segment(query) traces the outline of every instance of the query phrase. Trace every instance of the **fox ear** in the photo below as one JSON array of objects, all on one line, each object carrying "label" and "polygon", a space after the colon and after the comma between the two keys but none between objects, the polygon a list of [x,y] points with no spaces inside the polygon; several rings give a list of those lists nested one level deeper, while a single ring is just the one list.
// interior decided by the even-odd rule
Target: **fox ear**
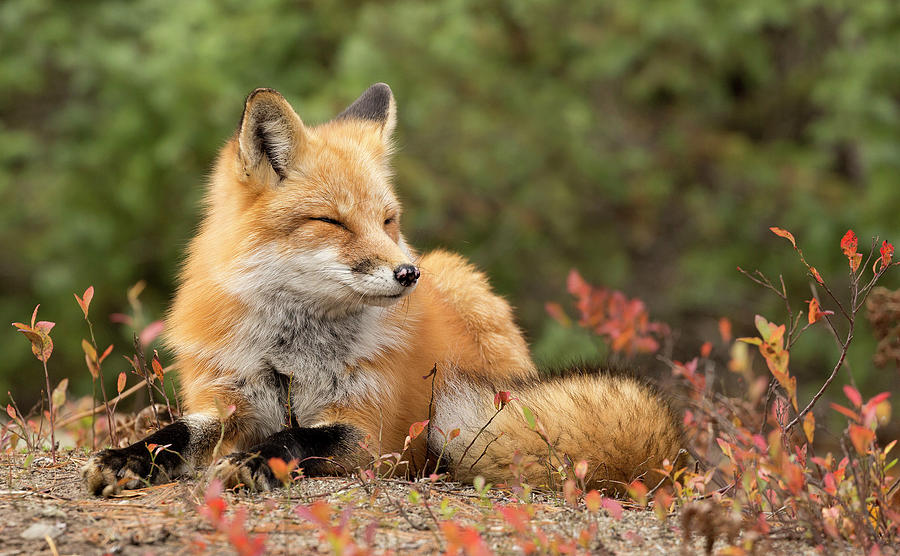
[{"label": "fox ear", "polygon": [[380,125],[383,139],[388,139],[392,134],[396,125],[396,104],[390,87],[384,83],[376,83],[368,88],[364,93],[347,108],[336,117],[337,120],[346,119],[357,119],[371,121]]},{"label": "fox ear", "polygon": [[273,89],[259,88],[250,93],[246,100],[238,138],[241,158],[244,165],[244,171],[249,176],[254,175],[262,182],[274,185],[284,179],[295,160],[304,140],[305,130],[300,118],[282,95]]}]

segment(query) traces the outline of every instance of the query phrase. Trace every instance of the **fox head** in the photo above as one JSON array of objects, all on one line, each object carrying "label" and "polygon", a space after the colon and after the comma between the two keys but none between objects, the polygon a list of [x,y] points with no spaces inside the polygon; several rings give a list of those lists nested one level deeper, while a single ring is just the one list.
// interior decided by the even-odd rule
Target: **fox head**
[{"label": "fox head", "polygon": [[372,86],[333,120],[317,126],[307,126],[281,94],[272,89],[256,89],[247,98],[237,134],[222,150],[210,193],[210,208],[202,236],[221,247],[216,263],[223,285],[244,298],[299,303],[321,312],[351,312],[369,306],[388,306],[412,293],[420,273],[400,231],[401,207],[392,189],[390,168],[391,138],[396,122],[396,105],[390,88],[381,82]]}]

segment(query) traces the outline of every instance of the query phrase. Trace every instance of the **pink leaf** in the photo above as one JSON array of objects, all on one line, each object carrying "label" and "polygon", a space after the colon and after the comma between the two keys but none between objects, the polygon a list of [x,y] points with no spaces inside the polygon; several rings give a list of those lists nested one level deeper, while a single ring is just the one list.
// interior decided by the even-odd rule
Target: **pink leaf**
[{"label": "pink leaf", "polygon": [[613,499],[604,497],[601,501],[601,506],[609,512],[612,517],[616,520],[620,520],[622,516],[623,512],[623,508],[620,503]]},{"label": "pink leaf", "polygon": [[76,297],[75,298],[83,312],[85,320],[87,319],[89,311],[89,307],[94,294],[94,290],[93,286],[89,286],[84,292],[82,297],[80,297],[76,294],[72,294]]},{"label": "pink leaf", "polygon": [[410,438],[414,440],[416,438],[424,431],[430,420],[424,420],[424,421],[412,423],[409,429],[409,434]]},{"label": "pink leaf", "polygon": [[862,403],[862,398],[859,392],[853,387],[849,385],[844,385],[843,390],[848,399],[852,402],[855,407],[860,407]]},{"label": "pink leaf", "polygon": [[147,325],[139,334],[139,339],[142,346],[147,346],[160,335],[164,328],[164,323],[160,319]]}]

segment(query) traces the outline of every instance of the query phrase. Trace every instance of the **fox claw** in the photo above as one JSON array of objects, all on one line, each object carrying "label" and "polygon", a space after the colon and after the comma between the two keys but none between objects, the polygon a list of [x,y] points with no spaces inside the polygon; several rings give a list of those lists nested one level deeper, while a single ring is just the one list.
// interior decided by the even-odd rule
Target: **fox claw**
[{"label": "fox claw", "polygon": [[146,482],[150,475],[152,464],[149,453],[145,455],[138,452],[131,451],[127,448],[121,449],[107,449],[94,454],[82,468],[82,477],[86,490],[93,495],[108,497],[118,493],[123,489],[132,489],[139,488]]},{"label": "fox claw", "polygon": [[239,452],[225,457],[217,461],[211,469],[212,478],[219,479],[225,489],[244,489],[256,491],[267,491],[277,486],[272,472],[269,466],[260,456]]}]

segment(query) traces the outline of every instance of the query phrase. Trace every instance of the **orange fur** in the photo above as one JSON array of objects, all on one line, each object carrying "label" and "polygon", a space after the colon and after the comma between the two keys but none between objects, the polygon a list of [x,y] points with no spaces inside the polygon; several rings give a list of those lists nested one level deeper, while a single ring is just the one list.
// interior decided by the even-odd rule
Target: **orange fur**
[{"label": "orange fur", "polygon": [[[428,419],[432,398],[431,369],[437,367],[434,387],[450,405],[460,380],[481,397],[466,415],[490,418],[494,391],[509,388],[536,412],[563,454],[590,459],[598,480],[626,481],[674,457],[680,437],[664,402],[634,381],[596,377],[541,383],[509,304],[491,291],[485,276],[459,256],[439,250],[417,258],[407,246],[400,230],[401,207],[392,190],[389,162],[394,113],[393,97],[385,121],[350,117],[307,127],[278,93],[261,89],[248,98],[241,129],[221,150],[207,193],[205,217],[190,247],[174,304],[168,317],[167,341],[178,355],[186,412],[214,415],[223,403],[237,405],[228,425],[228,446],[243,450],[260,440],[252,406],[246,404],[238,387],[243,363],[241,349],[257,311],[255,291],[280,275],[266,270],[247,278],[252,261],[296,261],[325,253],[347,267],[374,265],[389,268],[414,261],[422,271],[415,291],[393,304],[373,299],[370,304],[385,305],[374,333],[385,345],[346,365],[347,378],[364,371],[376,377],[378,388],[329,405],[299,425],[310,426],[334,422],[349,423],[365,432],[371,445],[383,453],[403,451],[409,424]],[[482,439],[473,436],[483,422],[456,423],[464,431],[450,452],[460,458],[461,448],[473,441],[473,457],[486,450],[484,458],[464,478],[479,472],[495,482],[506,478],[513,451],[521,450],[532,464],[541,459],[546,447],[524,424],[519,408],[506,408]],[[349,297],[323,306],[315,318],[331,318],[370,303],[362,293],[357,301]],[[289,287],[314,288],[319,286],[297,279]],[[359,452],[344,463],[358,465],[365,457]],[[540,481],[544,471],[528,476]],[[263,131],[274,134],[260,140]]]}]

